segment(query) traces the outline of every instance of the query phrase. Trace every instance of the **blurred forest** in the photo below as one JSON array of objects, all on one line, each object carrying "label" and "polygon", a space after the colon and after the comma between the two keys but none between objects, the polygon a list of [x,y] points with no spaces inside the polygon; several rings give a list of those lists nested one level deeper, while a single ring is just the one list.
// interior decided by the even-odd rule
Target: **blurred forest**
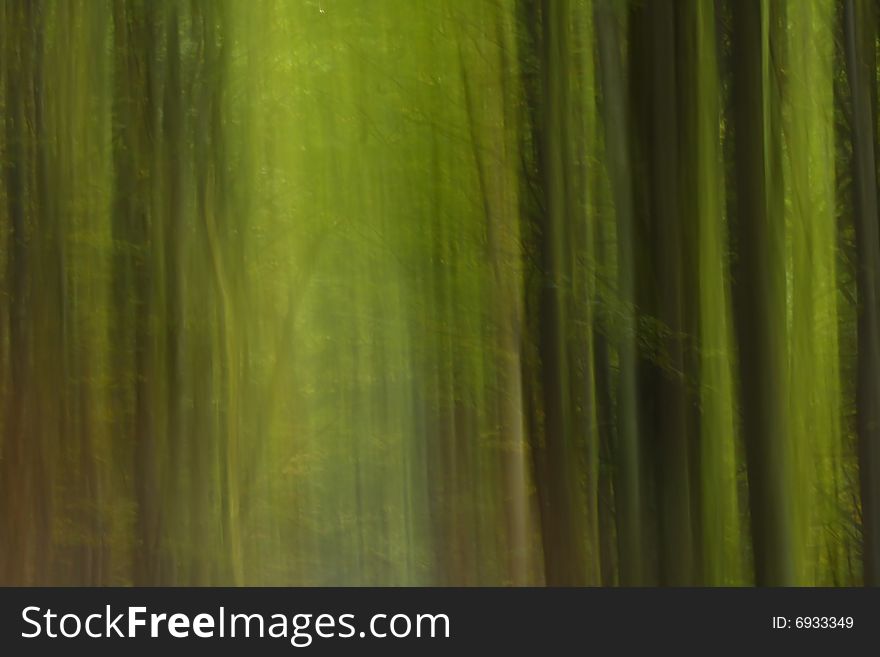
[{"label": "blurred forest", "polygon": [[878,204],[878,3],[862,0],[4,0],[0,19],[0,585],[880,585],[880,208]]}]

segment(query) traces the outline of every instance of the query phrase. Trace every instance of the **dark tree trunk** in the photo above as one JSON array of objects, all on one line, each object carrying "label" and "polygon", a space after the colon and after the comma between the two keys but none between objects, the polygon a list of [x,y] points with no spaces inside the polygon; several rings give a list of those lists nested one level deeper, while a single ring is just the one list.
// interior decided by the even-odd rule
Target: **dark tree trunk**
[{"label": "dark tree trunk", "polygon": [[620,581],[624,585],[639,585],[645,582],[645,568],[642,549],[643,525],[637,380],[637,350],[635,316],[635,278],[633,185],[626,125],[629,108],[621,50],[620,26],[611,0],[600,0],[596,5],[595,21],[598,40],[599,75],[602,99],[602,115],[605,126],[605,140],[609,175],[617,222],[617,281],[619,300],[622,309],[617,338],[618,343],[619,375],[616,416],[617,428],[613,450],[615,507],[616,511]]},{"label": "dark tree trunk", "polygon": [[735,266],[733,272],[736,334],[738,350],[739,388],[742,406],[742,425],[748,468],[749,495],[756,581],[759,586],[795,584],[792,535],[793,509],[792,492],[788,484],[791,462],[786,433],[786,381],[784,216],[773,206],[768,178],[773,174],[773,135],[765,127],[772,117],[764,109],[775,101],[768,88],[766,65],[768,39],[763,27],[762,4],[759,0],[739,0],[733,3],[733,122],[735,145],[735,173],[736,213],[733,234],[736,240]]},{"label": "dark tree trunk", "polygon": [[574,449],[572,427],[568,343],[567,297],[570,281],[566,242],[573,211],[569,206],[571,175],[570,159],[567,155],[567,144],[571,136],[568,123],[569,102],[568,63],[568,3],[564,0],[542,0],[540,13],[541,29],[539,53],[542,100],[540,119],[536,126],[538,149],[538,178],[543,200],[543,208],[535,233],[539,240],[540,271],[538,347],[543,391],[544,423],[545,494],[543,498],[542,518],[545,571],[548,585],[584,584],[585,574],[582,550],[582,507],[572,472]]},{"label": "dark tree trunk", "polygon": [[683,263],[684,258],[682,216],[679,188],[678,123],[676,58],[675,8],[671,0],[657,0],[644,7],[639,20],[646,21],[644,33],[648,42],[641,52],[647,59],[644,70],[650,75],[643,82],[649,98],[640,107],[647,132],[648,193],[650,197],[647,203],[654,238],[651,279],[655,281],[657,317],[662,335],[656,336],[660,352],[651,364],[656,390],[656,432],[654,449],[659,510],[660,582],[666,585],[689,585],[694,583],[692,567],[693,563],[687,393],[685,382]]},{"label": "dark tree trunk", "polygon": [[877,35],[875,17],[866,4],[855,0],[846,0],[844,15],[844,27],[847,72],[852,105],[851,129],[852,133],[853,199],[856,234],[858,303],[857,315],[858,367],[857,378],[857,422],[861,491],[864,582],[870,586],[880,586],[880,230],[878,224],[875,142],[876,110],[871,91],[876,78],[875,45]]}]

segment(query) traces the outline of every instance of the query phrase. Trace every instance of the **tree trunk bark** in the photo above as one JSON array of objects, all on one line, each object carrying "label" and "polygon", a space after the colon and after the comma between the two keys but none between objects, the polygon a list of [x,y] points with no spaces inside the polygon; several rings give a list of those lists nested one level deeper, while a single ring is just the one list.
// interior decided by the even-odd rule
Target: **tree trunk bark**
[{"label": "tree trunk bark", "polygon": [[786,295],[784,235],[784,218],[772,204],[773,129],[771,125],[773,98],[769,85],[768,7],[759,0],[737,0],[733,5],[733,119],[735,146],[736,242],[734,279],[735,322],[738,350],[739,388],[742,406],[742,427],[747,457],[750,507],[756,581],[759,586],[794,585],[795,581],[792,534],[793,500],[789,484],[791,463],[786,427]]},{"label": "tree trunk bark", "polygon": [[856,0],[846,0],[844,18],[847,71],[852,103],[852,158],[854,189],[853,195],[856,235],[858,303],[857,316],[858,365],[857,384],[857,422],[861,492],[864,583],[869,586],[880,586],[880,231],[878,227],[875,140],[876,111],[869,86],[876,78],[875,54],[876,28],[871,16],[865,16],[865,6]]}]

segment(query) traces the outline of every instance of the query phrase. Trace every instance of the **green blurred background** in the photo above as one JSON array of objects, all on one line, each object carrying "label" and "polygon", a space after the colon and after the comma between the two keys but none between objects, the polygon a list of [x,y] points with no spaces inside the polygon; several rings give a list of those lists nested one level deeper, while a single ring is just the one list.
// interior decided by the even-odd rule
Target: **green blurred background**
[{"label": "green blurred background", "polygon": [[880,583],[880,237],[877,194],[878,7],[866,0],[5,0],[0,18],[0,585],[852,585]]}]

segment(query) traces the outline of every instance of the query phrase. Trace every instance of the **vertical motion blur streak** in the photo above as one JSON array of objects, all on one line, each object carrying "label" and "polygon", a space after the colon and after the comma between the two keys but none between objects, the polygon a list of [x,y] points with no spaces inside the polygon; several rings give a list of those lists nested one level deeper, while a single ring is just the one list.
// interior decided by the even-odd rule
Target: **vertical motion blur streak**
[{"label": "vertical motion blur streak", "polygon": [[880,583],[880,235],[877,194],[877,9],[871,0],[3,0],[0,17],[0,585],[855,585]]}]

